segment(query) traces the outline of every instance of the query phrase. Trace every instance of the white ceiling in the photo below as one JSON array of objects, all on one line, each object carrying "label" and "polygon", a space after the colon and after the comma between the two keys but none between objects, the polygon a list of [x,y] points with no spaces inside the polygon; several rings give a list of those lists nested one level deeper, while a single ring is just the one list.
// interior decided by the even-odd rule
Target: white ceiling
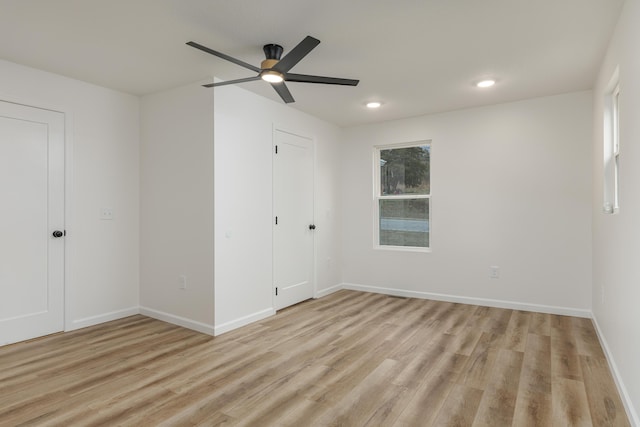
[{"label": "white ceiling", "polygon": [[[286,53],[308,34],[321,40],[321,44],[291,70],[297,73],[361,79],[359,87],[349,87],[287,83],[297,102],[290,106],[342,126],[366,123],[588,89],[592,87],[601,60],[624,0],[226,0],[0,0],[0,58],[138,95],[209,79],[214,75],[224,80],[252,76],[252,72],[185,45],[190,39],[259,67],[264,43],[282,44]],[[263,81],[244,83],[242,87],[281,102],[279,96]],[[478,90],[473,83],[484,77],[495,77],[498,82],[492,89]],[[373,112],[363,107],[368,100],[382,100],[383,108]],[[204,90],[229,90],[224,87]]]}]

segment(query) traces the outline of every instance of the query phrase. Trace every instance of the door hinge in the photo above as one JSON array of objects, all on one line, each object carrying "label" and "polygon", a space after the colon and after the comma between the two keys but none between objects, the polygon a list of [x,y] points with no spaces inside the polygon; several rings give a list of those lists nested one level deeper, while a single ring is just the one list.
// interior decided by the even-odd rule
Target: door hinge
[{"label": "door hinge", "polygon": [[278,296],[278,287],[276,287],[275,290],[275,295]]},{"label": "door hinge", "polygon": [[275,145],[275,154],[278,154],[278,147],[279,146]]},{"label": "door hinge", "polygon": [[275,216],[275,225],[278,225],[278,218],[279,217]]}]

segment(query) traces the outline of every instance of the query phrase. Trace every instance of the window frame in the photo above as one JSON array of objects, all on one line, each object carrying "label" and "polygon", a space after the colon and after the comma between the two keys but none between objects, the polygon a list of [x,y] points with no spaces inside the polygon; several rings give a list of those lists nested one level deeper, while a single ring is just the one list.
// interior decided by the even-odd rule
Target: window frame
[{"label": "window frame", "polygon": [[[432,240],[431,236],[432,226],[432,193],[431,180],[432,140],[421,140],[417,141],[373,146],[373,177],[374,181],[373,190],[373,248],[379,250],[403,251],[408,252],[432,252]],[[398,149],[425,146],[429,146],[429,167],[430,183],[429,194],[414,194],[384,195],[382,194],[380,169],[381,151],[386,150]],[[380,200],[416,200],[418,199],[426,199],[428,205],[429,243],[429,247],[404,246],[384,245],[380,244]]]},{"label": "window frame", "polygon": [[620,192],[620,161],[621,157],[620,144],[620,97],[621,93],[619,79],[619,69],[617,66],[604,92],[603,103],[604,110],[603,125],[603,190],[603,201],[602,212],[606,214],[619,214],[620,204],[619,196]]},{"label": "window frame", "polygon": [[612,150],[613,172],[613,212],[616,213],[619,211],[619,174],[620,158],[619,115],[619,105],[620,87],[617,83],[611,95],[612,127]]}]

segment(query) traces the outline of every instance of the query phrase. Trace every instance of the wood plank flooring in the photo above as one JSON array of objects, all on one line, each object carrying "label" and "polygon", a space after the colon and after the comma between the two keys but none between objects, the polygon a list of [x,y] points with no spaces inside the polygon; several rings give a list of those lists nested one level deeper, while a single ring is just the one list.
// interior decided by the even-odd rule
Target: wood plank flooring
[{"label": "wood plank flooring", "polygon": [[214,338],[139,315],[69,333],[60,334],[0,348],[0,426],[147,426],[502,426],[630,426],[590,319],[560,316],[340,290],[327,297],[293,306],[266,320]]}]

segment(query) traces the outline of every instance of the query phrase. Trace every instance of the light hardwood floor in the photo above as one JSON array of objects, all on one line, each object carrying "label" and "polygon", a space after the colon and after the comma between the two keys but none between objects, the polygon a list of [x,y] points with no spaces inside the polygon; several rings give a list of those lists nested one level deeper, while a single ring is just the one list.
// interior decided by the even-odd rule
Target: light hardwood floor
[{"label": "light hardwood floor", "polygon": [[347,291],[340,291],[327,297],[293,306],[266,320],[214,338],[139,315],[70,333],[60,334],[0,348],[0,426],[31,425],[91,426],[142,425],[369,426],[629,426],[627,418],[590,320],[585,319]]}]

